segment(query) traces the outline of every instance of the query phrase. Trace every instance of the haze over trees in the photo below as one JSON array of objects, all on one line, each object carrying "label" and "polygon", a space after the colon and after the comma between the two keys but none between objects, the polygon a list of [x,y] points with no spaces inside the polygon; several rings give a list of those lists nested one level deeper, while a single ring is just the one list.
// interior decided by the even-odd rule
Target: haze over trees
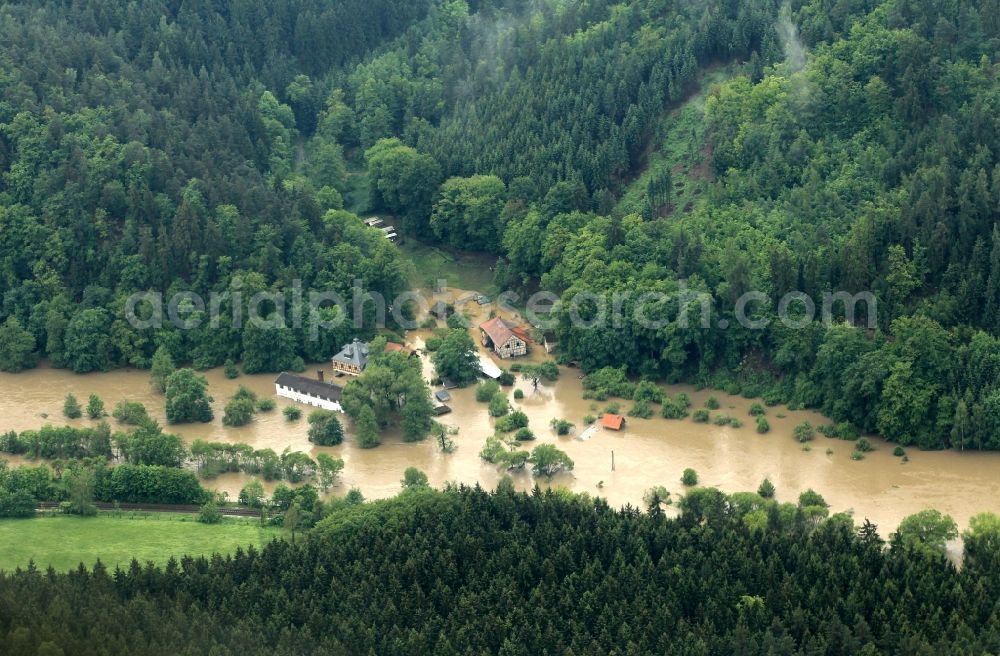
[{"label": "haze over trees", "polygon": [[[628,374],[703,383],[819,409],[838,421],[922,448],[999,449],[1000,229],[996,228],[998,155],[993,54],[1000,39],[992,5],[881,0],[832,12],[819,1],[801,2],[782,15],[778,2],[695,5],[597,0],[568,7],[516,1],[337,4],[299,0],[231,13],[209,6],[177,12],[151,5],[112,9],[87,1],[66,8],[52,1],[12,6],[0,27],[10,62],[0,105],[0,263],[0,369],[24,369],[41,357],[80,373],[124,365],[150,367],[157,349],[199,369],[241,359],[247,371],[279,370],[326,358],[351,335],[344,326],[312,337],[331,309],[309,310],[300,323],[267,330],[236,320],[235,308],[260,292],[288,302],[292,278],[348,296],[355,279],[388,298],[406,287],[406,271],[395,248],[344,210],[344,198],[353,194],[356,208],[394,213],[408,232],[425,240],[496,253],[498,285],[555,292],[567,307],[583,293],[607,296],[622,289],[675,295],[644,309],[672,321],[657,331],[633,325],[635,300],[624,303],[625,325],[583,331],[561,313],[556,328],[564,354],[588,370],[624,365]],[[182,301],[176,312],[194,328],[135,328],[123,316],[130,293],[172,289],[228,293],[218,325],[209,329],[205,311]],[[777,300],[799,289],[821,306],[823,292],[871,292],[877,300],[876,331],[851,324],[842,302],[833,306],[834,325],[789,329],[775,315]],[[768,328],[747,331],[733,317],[734,301],[751,289],[763,292],[770,305],[751,308]],[[673,321],[703,303],[678,297],[682,289],[707,295],[718,330]],[[706,96],[704,115],[680,133],[674,108],[698,91]],[[350,158],[367,169],[368,189],[353,189],[346,173]],[[705,72],[720,64],[721,83],[703,89]],[[334,23],[341,38],[334,46],[319,36]],[[259,316],[277,318],[278,302],[263,302]],[[673,151],[656,153],[666,134],[677,143]],[[227,48],[252,33],[254,48]],[[134,312],[147,319],[155,309],[140,302]],[[360,332],[375,319],[368,308]]]},{"label": "haze over trees", "polygon": [[[912,448],[1000,449],[1000,10],[994,0],[759,1],[284,0],[202,3],[35,0],[0,6],[0,371],[17,372],[44,362],[82,374],[126,366],[150,369],[152,386],[165,394],[168,423],[212,421],[212,401],[200,369],[230,364],[229,374],[297,369],[328,358],[349,339],[373,337],[377,310],[368,303],[353,327],[333,307],[307,308],[298,321],[282,312],[303,288],[351,296],[356,284],[389,300],[408,287],[412,272],[398,249],[355,213],[391,214],[407,235],[435,247],[478,250],[494,258],[497,287],[554,294],[560,357],[579,363],[587,398],[628,400],[635,414],[709,422],[711,410],[657,395],[652,381],[688,382],[823,412],[837,423],[829,433],[853,440],[870,431]],[[0,575],[0,646],[14,654],[161,653],[335,653],[988,654],[1000,646],[997,518],[978,515],[966,531],[967,559],[959,570],[942,553],[959,532],[952,519],[931,510],[909,518],[885,542],[873,524],[834,514],[816,490],[781,504],[772,485],[735,496],[699,486],[691,469],[676,521],[665,517],[666,491],[653,490],[644,513],[561,491],[430,490],[418,469],[404,472],[399,498],[364,505],[359,492],[328,506],[308,480],[332,489],[344,464],[335,457],[198,441],[189,450],[132,403],[114,409],[123,433],[103,423],[2,434],[3,451],[64,461],[57,466],[0,467],[0,515],[27,517],[42,500],[86,516],[97,501],[214,504],[197,478],[232,470],[278,481],[269,504],[293,538],[222,558],[181,558],[164,566],[89,564],[70,574],[42,574],[35,568]],[[361,447],[373,447],[391,427],[415,441],[433,431],[432,402],[418,363],[375,342],[367,371],[345,385],[342,401]],[[526,449],[490,435],[479,455],[500,467],[548,478],[574,467],[571,458],[550,443]],[[436,356],[439,374],[473,380],[468,336],[456,314]],[[500,430],[522,423],[502,391],[482,387]],[[820,314],[806,317],[798,300],[782,322],[778,303],[796,290],[809,295]],[[341,440],[340,426],[320,418],[309,423],[317,445]],[[584,329],[602,310],[624,291],[619,320]],[[735,306],[751,290],[761,293],[747,311],[763,328],[741,326]],[[182,290],[220,299],[216,318],[191,298],[169,299]],[[258,406],[241,401],[227,423],[246,422]],[[246,486],[245,503],[264,506],[259,486]],[[841,295],[821,322],[824,293]],[[556,434],[571,432],[571,418],[553,418]],[[83,412],[74,396],[64,410],[75,421]],[[545,372],[526,370],[532,388]]]}]

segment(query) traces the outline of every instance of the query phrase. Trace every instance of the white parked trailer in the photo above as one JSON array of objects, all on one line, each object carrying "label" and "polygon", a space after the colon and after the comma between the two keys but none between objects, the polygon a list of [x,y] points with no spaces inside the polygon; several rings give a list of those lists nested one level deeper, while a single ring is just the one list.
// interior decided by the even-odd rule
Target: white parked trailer
[{"label": "white parked trailer", "polygon": [[502,371],[489,357],[479,353],[479,361],[482,373],[485,376],[492,379],[498,379],[501,375]]}]

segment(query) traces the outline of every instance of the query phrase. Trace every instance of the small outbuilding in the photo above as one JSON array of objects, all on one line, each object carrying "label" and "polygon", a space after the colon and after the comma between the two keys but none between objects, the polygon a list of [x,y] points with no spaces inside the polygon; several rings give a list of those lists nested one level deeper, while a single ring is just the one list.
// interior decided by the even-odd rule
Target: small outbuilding
[{"label": "small outbuilding", "polygon": [[606,413],[602,417],[602,426],[607,429],[612,430],[619,431],[623,429],[625,425],[625,417],[617,414]]},{"label": "small outbuilding", "polygon": [[394,342],[387,342],[385,348],[385,353],[395,353],[393,352],[403,353],[406,357],[410,357],[414,355],[414,350],[406,345]]},{"label": "small outbuilding", "polygon": [[488,378],[496,380],[499,379],[502,374],[502,370],[488,357],[482,354],[478,355],[480,367],[482,375]]},{"label": "small outbuilding", "polygon": [[447,405],[443,403],[438,402],[433,404],[433,409],[432,411],[434,415],[439,416],[453,412],[452,409]]}]

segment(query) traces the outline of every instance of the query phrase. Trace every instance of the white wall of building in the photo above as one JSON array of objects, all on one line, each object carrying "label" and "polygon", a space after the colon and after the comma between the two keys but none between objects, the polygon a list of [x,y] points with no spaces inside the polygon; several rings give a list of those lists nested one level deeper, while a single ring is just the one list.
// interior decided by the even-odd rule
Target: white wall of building
[{"label": "white wall of building", "polygon": [[504,345],[495,347],[495,352],[503,359],[517,356],[526,355],[527,349],[525,342],[516,337],[512,337]]},{"label": "white wall of building", "polygon": [[329,401],[308,395],[292,390],[284,388],[276,383],[276,394],[280,397],[287,398],[297,402],[329,410],[333,410],[342,413],[344,412],[341,404],[337,401]]}]

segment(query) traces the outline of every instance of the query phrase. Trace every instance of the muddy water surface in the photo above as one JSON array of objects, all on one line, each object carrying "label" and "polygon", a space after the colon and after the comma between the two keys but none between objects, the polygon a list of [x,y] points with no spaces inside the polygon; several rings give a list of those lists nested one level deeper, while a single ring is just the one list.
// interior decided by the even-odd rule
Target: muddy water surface
[{"label": "muddy water surface", "polygon": [[[562,368],[559,380],[534,389],[520,378],[515,385],[525,392],[524,400],[513,400],[512,388],[507,390],[513,406],[525,412],[538,439],[525,448],[544,442],[555,443],[575,460],[575,470],[540,482],[607,498],[612,505],[641,505],[644,491],[654,485],[665,485],[676,497],[684,491],[678,479],[686,467],[696,468],[702,483],[730,492],[755,490],[765,475],[776,485],[778,500],[795,501],[799,493],[810,487],[823,494],[835,512],[853,512],[857,521],[869,517],[886,536],[904,517],[930,507],[952,515],[963,529],[971,515],[983,511],[1000,512],[1000,453],[909,452],[909,464],[892,455],[893,445],[872,437],[876,449],[859,462],[850,459],[854,444],[818,436],[806,453],[791,435],[795,425],[807,420],[818,426],[830,422],[819,414],[776,407],[766,410],[771,432],[759,436],[748,412],[751,400],[684,386],[664,386],[667,394],[688,393],[697,409],[713,394],[721,404],[717,412],[740,418],[745,424],[737,428],[695,423],[690,420],[630,419],[621,433],[598,428],[588,440],[579,440],[585,415],[599,415],[606,404],[584,400],[578,369]],[[346,441],[337,447],[315,447],[308,442],[306,421],[287,422],[279,410],[290,401],[274,397],[274,374],[245,376],[229,381],[219,369],[206,372],[216,417],[211,423],[167,426],[189,442],[198,439],[247,443],[256,448],[303,450],[314,457],[320,450],[344,459],[345,467],[336,495],[356,485],[368,499],[396,495],[404,469],[413,465],[424,471],[436,487],[450,481],[494,487],[502,474],[477,456],[486,438],[494,432],[485,404],[475,402],[474,389],[451,390],[453,412],[440,418],[443,424],[458,428],[456,452],[443,455],[431,439],[418,443],[403,443],[396,434],[385,435],[381,446],[366,450],[355,447],[350,421],[345,418]],[[84,406],[90,393],[101,396],[109,412],[120,399],[139,401],[166,427],[163,397],[150,391],[148,371],[120,370],[108,373],[80,375],[44,367],[18,374],[0,374],[0,431],[35,429],[46,423],[88,425],[90,420],[66,420],[60,412],[66,393],[73,392]],[[279,402],[275,412],[259,414],[249,426],[234,428],[221,425],[224,404],[240,384]],[[478,344],[477,325],[491,308],[477,307],[466,290],[452,289],[448,295],[461,309],[475,314],[470,332]],[[204,484],[235,496],[250,477],[228,473]],[[548,426],[553,418],[567,419],[577,426],[571,436],[557,437]],[[528,490],[535,482],[527,471],[513,474],[516,486]],[[419,330],[409,334],[408,344],[420,349],[429,333]],[[427,357],[422,357],[425,375],[429,381],[434,373]],[[528,359],[538,361],[547,357],[537,345]],[[499,309],[504,317],[519,319],[516,311]],[[22,460],[6,455],[13,464]],[[315,365],[306,374],[315,376]],[[632,404],[623,402],[623,413]]]},{"label": "muddy water surface", "polygon": [[[770,434],[758,435],[748,411],[751,400],[680,386],[666,388],[670,394],[687,391],[697,409],[711,393],[721,402],[720,412],[743,419],[742,428],[722,427],[685,420],[630,419],[621,433],[598,428],[586,442],[575,438],[583,431],[583,416],[599,414],[604,405],[584,400],[577,369],[562,369],[560,380],[533,391],[529,383],[517,380],[527,397],[511,404],[527,413],[539,442],[555,442],[575,460],[575,472],[555,476],[551,484],[606,497],[612,505],[640,504],[644,490],[660,483],[676,494],[683,491],[678,479],[686,466],[696,468],[703,484],[716,486],[728,492],[755,489],[766,475],[776,484],[779,500],[794,500],[803,489],[814,488],[825,496],[834,511],[853,511],[858,521],[867,516],[887,533],[905,516],[931,506],[952,515],[965,528],[971,515],[980,511],[1000,512],[1000,453],[910,452],[909,464],[892,455],[892,446],[876,438],[876,450],[861,461],[851,461],[852,444],[818,436],[808,453],[792,438],[793,426],[807,419],[817,426],[829,422],[815,413],[769,407]],[[256,448],[303,450],[314,456],[320,449],[345,460],[345,471],[335,495],[357,485],[369,499],[395,495],[404,469],[413,465],[426,472],[434,486],[450,481],[494,486],[502,475],[491,465],[480,460],[477,453],[493,430],[485,405],[475,402],[473,389],[451,390],[453,413],[441,417],[442,423],[459,428],[456,453],[441,454],[433,440],[408,445],[390,434],[378,448],[365,450],[354,447],[350,422],[346,422],[347,440],[338,447],[317,449],[307,441],[305,421],[288,423],[279,411],[287,402],[280,398],[277,411],[259,414],[249,427],[231,428],[221,425],[222,405],[241,383],[264,397],[274,397],[273,375],[242,376],[230,381],[217,370],[206,372],[217,418],[209,424],[190,424],[167,427],[189,441],[196,439],[249,443]],[[148,371],[123,370],[83,376],[45,367],[15,375],[0,374],[0,431],[35,429],[45,423],[87,425],[89,420],[66,421],[60,414],[64,396],[71,391],[84,403],[91,392],[101,396],[109,410],[121,399],[140,401],[164,426],[163,397],[150,392]],[[236,495],[248,477],[232,473],[205,484]],[[558,438],[548,426],[552,418],[565,418],[577,425],[573,435]],[[527,489],[535,482],[527,471],[514,474],[516,485]],[[419,334],[412,343],[422,345]]]}]

